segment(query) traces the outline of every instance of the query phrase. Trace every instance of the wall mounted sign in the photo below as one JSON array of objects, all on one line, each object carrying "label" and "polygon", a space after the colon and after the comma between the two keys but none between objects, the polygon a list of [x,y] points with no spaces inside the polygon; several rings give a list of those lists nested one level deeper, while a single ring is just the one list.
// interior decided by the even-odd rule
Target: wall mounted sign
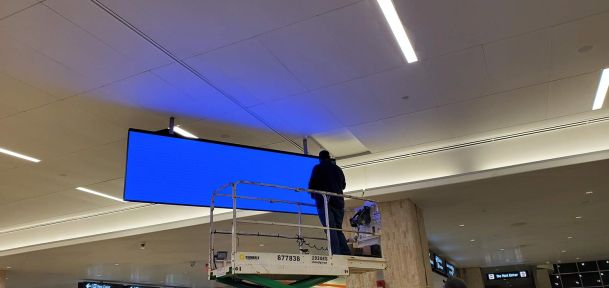
[{"label": "wall mounted sign", "polygon": [[487,273],[487,279],[490,280],[515,279],[516,278],[526,278],[530,277],[528,271],[516,271],[514,272],[493,273]]}]

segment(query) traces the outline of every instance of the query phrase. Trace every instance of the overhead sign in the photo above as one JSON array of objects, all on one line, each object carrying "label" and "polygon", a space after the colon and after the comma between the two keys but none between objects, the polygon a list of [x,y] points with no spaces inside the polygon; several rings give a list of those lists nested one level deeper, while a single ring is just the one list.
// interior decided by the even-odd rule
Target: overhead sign
[{"label": "overhead sign", "polygon": [[[210,207],[211,193],[223,185],[241,180],[266,183],[298,188],[307,188],[312,168],[319,162],[317,157],[206,140],[192,139],[162,135],[157,133],[130,129],[128,139],[124,199],[130,201],[195,206]],[[274,188],[245,185],[238,185],[238,196],[264,198],[314,204],[314,200],[306,193]],[[237,209],[297,213],[299,207],[283,202],[265,202],[246,199],[237,199]],[[232,208],[232,199],[228,197],[216,197],[215,206],[221,208]],[[317,214],[316,207],[302,206],[300,210],[306,214]],[[232,194],[229,187],[220,193]]]},{"label": "overhead sign", "polygon": [[125,285],[115,284],[97,283],[93,282],[81,282],[78,284],[78,288],[125,288]]},{"label": "overhead sign", "polygon": [[108,283],[88,282],[79,282],[78,284],[78,288],[161,288],[157,286],[156,287],[148,286],[143,286],[131,284],[123,285],[125,284],[112,284]]},{"label": "overhead sign", "polygon": [[454,265],[448,262],[445,262],[446,270],[446,272],[447,276],[451,277],[455,277],[456,275],[456,270]]},{"label": "overhead sign", "polygon": [[528,271],[516,271],[514,272],[493,273],[487,273],[487,279],[490,280],[513,279],[518,278],[526,278],[530,277]]},{"label": "overhead sign", "polygon": [[442,274],[446,274],[445,261],[443,258],[437,255],[434,255],[435,263],[435,270],[436,270]]}]

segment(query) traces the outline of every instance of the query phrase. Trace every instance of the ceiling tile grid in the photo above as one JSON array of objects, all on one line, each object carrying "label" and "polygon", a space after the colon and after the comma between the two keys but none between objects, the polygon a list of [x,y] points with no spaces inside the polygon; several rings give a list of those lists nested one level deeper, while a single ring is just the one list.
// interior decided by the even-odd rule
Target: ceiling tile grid
[{"label": "ceiling tile grid", "polygon": [[44,5],[37,5],[0,22],[0,30],[13,38],[38,51],[71,69],[89,78],[95,87],[142,72],[150,67],[137,65],[130,57],[123,55],[95,37],[83,30]]},{"label": "ceiling tile grid", "polygon": [[251,39],[198,56],[184,60],[226,93],[234,97],[244,106],[252,106],[275,99],[305,92],[306,88],[302,84],[256,39]]},{"label": "ceiling tile grid", "polygon": [[[140,0],[132,1],[102,0],[107,6],[171,51],[181,59],[208,52],[215,49],[308,19],[351,4],[356,1],[348,0],[305,0],[291,1],[275,0],[251,1],[192,1],[182,0],[169,2],[161,0]],[[186,37],[175,37],[179,34]]]},{"label": "ceiling tile grid", "polygon": [[261,35],[260,40],[308,89],[314,89],[368,75],[399,66],[404,60],[383,19],[375,2],[367,1],[361,1],[356,4],[280,29]]}]

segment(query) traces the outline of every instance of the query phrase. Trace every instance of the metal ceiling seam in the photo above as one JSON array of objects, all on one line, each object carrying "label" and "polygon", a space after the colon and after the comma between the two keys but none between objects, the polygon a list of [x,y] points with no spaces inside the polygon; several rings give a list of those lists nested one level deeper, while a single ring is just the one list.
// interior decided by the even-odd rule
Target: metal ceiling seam
[{"label": "metal ceiling seam", "polygon": [[517,138],[571,128],[595,124],[609,121],[609,116],[600,117],[594,118],[557,125],[550,126],[536,129],[532,129],[519,132],[505,134],[497,136],[487,137],[482,139],[437,147],[435,148],[420,150],[403,154],[355,163],[345,165],[341,165],[341,168],[347,169],[377,164],[392,161],[419,156],[431,154],[475,146],[511,139]]},{"label": "metal ceiling seam", "polygon": [[148,207],[155,206],[156,204],[139,204],[135,206],[123,207],[103,212],[88,214],[80,215],[52,221],[38,223],[30,225],[27,225],[15,228],[0,230],[0,235],[24,231],[33,229],[40,228],[71,222],[88,219],[96,217],[108,215],[130,211]]},{"label": "metal ceiling seam", "polygon": [[4,16],[5,17],[0,18],[0,21],[2,21],[11,17],[24,11],[29,9],[46,1],[47,0],[41,0],[36,2],[35,2],[25,7],[13,12],[8,15]]},{"label": "metal ceiling seam", "polygon": [[129,29],[158,49],[178,64],[190,72],[236,105],[260,122],[270,130],[303,152],[303,147],[276,129],[260,116],[252,111],[249,110],[234,97],[213,83],[193,67],[187,64],[186,62],[179,58],[166,48],[139,29],[110,8],[98,0],[89,0]]}]

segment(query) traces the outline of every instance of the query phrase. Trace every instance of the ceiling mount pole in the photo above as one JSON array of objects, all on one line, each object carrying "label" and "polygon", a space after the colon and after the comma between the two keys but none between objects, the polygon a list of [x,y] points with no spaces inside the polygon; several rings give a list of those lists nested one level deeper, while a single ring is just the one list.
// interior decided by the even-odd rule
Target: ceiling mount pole
[{"label": "ceiling mount pole", "polygon": [[306,155],[310,154],[308,152],[308,137],[305,136],[303,139],[303,153]]},{"label": "ceiling mount pole", "polygon": [[168,128],[169,132],[170,135],[174,135],[175,119],[172,115],[169,120],[169,124]]}]

